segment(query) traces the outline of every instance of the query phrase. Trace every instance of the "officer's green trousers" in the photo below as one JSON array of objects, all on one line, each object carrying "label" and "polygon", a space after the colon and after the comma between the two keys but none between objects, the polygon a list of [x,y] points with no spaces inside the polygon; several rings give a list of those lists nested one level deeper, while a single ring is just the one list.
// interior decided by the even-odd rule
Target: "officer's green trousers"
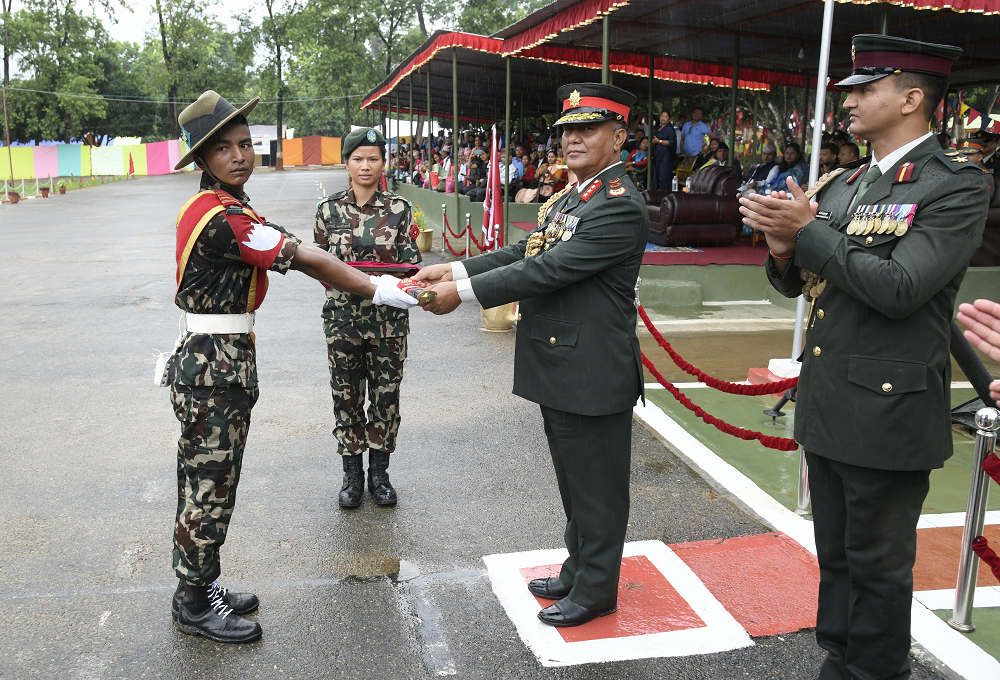
[{"label": "officer's green trousers", "polygon": [[929,486],[929,471],[896,471],[865,468],[839,462],[806,452],[807,458],[817,552],[821,575],[816,633],[817,643],[829,652],[820,674],[821,680],[903,680],[910,677],[909,651],[911,646],[910,627],[913,579],[912,573],[916,552],[916,526]]},{"label": "officer's green trousers", "polygon": [[586,416],[541,406],[541,412],[567,521],[564,538],[569,554],[558,578],[571,588],[569,599],[580,606],[602,610],[616,606],[622,555],[627,528],[630,504],[629,493],[632,411],[602,416]]}]

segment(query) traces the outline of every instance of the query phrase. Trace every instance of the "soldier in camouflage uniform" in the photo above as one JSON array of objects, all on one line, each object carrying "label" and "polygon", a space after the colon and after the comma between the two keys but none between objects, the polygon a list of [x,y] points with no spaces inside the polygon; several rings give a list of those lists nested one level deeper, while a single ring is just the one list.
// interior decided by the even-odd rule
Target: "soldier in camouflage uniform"
[{"label": "soldier in camouflage uniform", "polygon": [[416,303],[387,275],[377,280],[349,267],[257,215],[242,188],[252,172],[254,155],[246,116],[258,102],[256,98],[238,110],[215,92],[207,91],[178,118],[192,150],[176,165],[177,170],[194,161],[203,171],[199,193],[182,208],[177,221],[177,305],[182,311],[182,332],[174,352],[162,367],[171,389],[171,400],[182,430],[178,443],[178,501],[174,537],[173,565],[180,580],[172,604],[178,629],[222,642],[248,642],[261,637],[260,625],[241,616],[258,608],[256,595],[230,593],[216,581],[221,572],[219,550],[225,541],[237,489],[251,412],[258,395],[252,315],[265,298],[268,270],[282,273],[295,268],[328,284],[377,301],[407,307]]},{"label": "soldier in camouflage uniform", "polygon": [[[345,474],[339,498],[340,507],[355,508],[362,503],[364,481],[362,453],[369,448],[368,488],[378,506],[394,506],[398,499],[386,472],[399,427],[399,390],[407,348],[408,310],[374,307],[369,299],[330,288],[323,309],[335,418],[334,431]],[[422,260],[411,230],[411,211],[407,200],[380,189],[379,184],[385,161],[385,140],[377,130],[362,127],[345,136],[343,152],[353,185],[349,190],[332,195],[318,205],[315,226],[315,244],[346,262],[385,265],[418,263]],[[365,411],[366,382],[369,405],[367,417]]]}]

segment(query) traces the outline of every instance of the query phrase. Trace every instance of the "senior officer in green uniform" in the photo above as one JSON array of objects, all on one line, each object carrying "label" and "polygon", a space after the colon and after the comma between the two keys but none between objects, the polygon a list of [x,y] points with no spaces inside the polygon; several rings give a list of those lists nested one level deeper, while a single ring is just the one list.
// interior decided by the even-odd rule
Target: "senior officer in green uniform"
[{"label": "senior officer in green uniform", "polygon": [[538,613],[544,624],[573,627],[616,611],[621,560],[628,521],[632,408],[642,394],[643,378],[636,326],[635,286],[649,231],[648,213],[639,192],[628,178],[619,154],[626,141],[628,113],[637,98],[611,85],[571,84],[557,90],[564,114],[555,124],[563,128],[562,142],[568,167],[582,181],[553,196],[539,211],[539,227],[520,243],[461,262],[425,268],[416,278],[435,283],[438,298],[423,307],[438,314],[450,312],[462,301],[477,301],[487,308],[520,300],[514,371],[514,393],[539,404],[566,516],[565,540],[569,555],[558,577],[533,580],[528,587],[535,596],[558,601]]},{"label": "senior officer in green uniform", "polygon": [[[339,497],[339,506],[352,509],[361,505],[364,485],[363,452],[369,450],[368,488],[378,506],[394,506],[398,499],[387,473],[390,455],[395,449],[399,424],[399,390],[406,356],[409,325],[408,310],[376,306],[368,299],[329,287],[322,313],[326,338],[336,423],[334,431],[345,474]],[[351,188],[328,197],[317,206],[314,237],[318,247],[347,262],[376,271],[404,272],[405,268],[393,265],[410,265],[414,274],[421,257],[411,231],[411,211],[408,201],[379,187],[386,160],[385,138],[373,128],[357,128],[344,137],[343,156],[351,178]],[[369,406],[367,418],[365,412],[366,381]]]},{"label": "senior officer in green uniform", "polygon": [[818,206],[790,182],[788,192],[740,199],[745,223],[764,232],[771,250],[765,267],[772,286],[789,298],[804,291],[812,301],[796,406],[795,437],[806,453],[814,514],[814,529],[821,575],[816,635],[818,644],[828,652],[819,677],[874,680],[909,678],[910,618],[917,521],[929,487],[929,474],[951,456],[949,327],[959,286],[983,233],[989,190],[986,174],[957,151],[942,151],[927,125],[944,92],[958,48],[878,35],[858,35],[853,38],[854,73],[836,85],[851,92],[844,104],[850,113],[852,135],[869,140],[872,155],[822,178]]}]

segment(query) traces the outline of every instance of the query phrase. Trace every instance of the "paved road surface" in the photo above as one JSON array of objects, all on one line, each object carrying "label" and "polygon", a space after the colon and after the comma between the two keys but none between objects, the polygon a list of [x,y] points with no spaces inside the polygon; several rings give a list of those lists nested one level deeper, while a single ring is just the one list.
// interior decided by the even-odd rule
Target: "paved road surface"
[{"label": "paved road surface", "polygon": [[[401,499],[396,509],[376,509],[369,498],[357,512],[339,510],[340,463],[330,431],[333,423],[320,312],[322,288],[298,272],[274,276],[257,325],[261,395],[254,414],[238,501],[223,558],[224,583],[259,593],[264,640],[253,645],[227,646],[180,634],[172,625],[168,601],[176,582],[170,564],[177,426],[165,389],[152,386],[153,348],[168,349],[176,336],[173,229],[175,212],[197,188],[197,175],[139,179],[1,207],[0,389],[0,678],[422,678],[450,674],[464,678],[814,678],[822,657],[810,631],[758,640],[756,646],[727,654],[544,669],[524,646],[491,590],[481,557],[488,554],[561,547],[562,512],[536,406],[511,395],[514,334],[481,332],[477,308],[465,304],[445,319],[414,311],[402,403],[403,425],[390,470]],[[635,425],[630,540],[658,539],[669,543],[752,534],[767,530],[707,485],[640,425]],[[293,171],[255,175],[249,186],[255,208],[309,241],[319,181],[334,188],[346,185],[342,171]],[[921,668],[915,678],[939,677]]]}]

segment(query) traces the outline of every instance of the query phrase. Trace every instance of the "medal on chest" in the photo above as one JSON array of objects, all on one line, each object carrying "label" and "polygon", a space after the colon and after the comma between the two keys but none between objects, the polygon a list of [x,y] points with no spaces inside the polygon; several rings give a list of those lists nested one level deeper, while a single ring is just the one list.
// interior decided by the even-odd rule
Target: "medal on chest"
[{"label": "medal on chest", "polygon": [[548,250],[558,242],[570,240],[576,231],[580,218],[561,212],[556,212],[545,227],[536,231],[530,236],[526,245],[525,257],[535,256],[544,250]]}]

